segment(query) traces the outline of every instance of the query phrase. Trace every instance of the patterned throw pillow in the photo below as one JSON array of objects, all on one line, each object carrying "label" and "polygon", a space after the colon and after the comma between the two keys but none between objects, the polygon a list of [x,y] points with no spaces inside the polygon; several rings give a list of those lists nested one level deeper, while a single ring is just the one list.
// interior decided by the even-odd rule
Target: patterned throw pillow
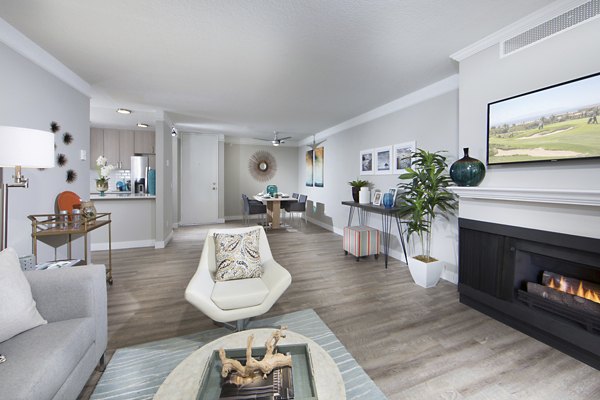
[{"label": "patterned throw pillow", "polygon": [[262,274],[261,262],[259,251],[259,240],[260,232],[258,229],[242,234],[235,234],[215,233],[214,236],[216,259],[216,280],[221,281],[252,278],[260,278]]}]

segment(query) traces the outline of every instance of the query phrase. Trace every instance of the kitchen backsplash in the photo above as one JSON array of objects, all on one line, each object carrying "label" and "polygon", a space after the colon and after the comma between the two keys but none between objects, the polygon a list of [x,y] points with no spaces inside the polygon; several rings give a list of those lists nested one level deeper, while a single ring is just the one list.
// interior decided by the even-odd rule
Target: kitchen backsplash
[{"label": "kitchen backsplash", "polygon": [[[125,170],[117,169],[110,172],[109,179],[109,191],[117,191],[116,185],[119,180],[125,183],[131,178],[130,170]],[[98,173],[95,169],[90,171],[90,193],[97,193],[96,184],[96,180],[98,177]]]}]

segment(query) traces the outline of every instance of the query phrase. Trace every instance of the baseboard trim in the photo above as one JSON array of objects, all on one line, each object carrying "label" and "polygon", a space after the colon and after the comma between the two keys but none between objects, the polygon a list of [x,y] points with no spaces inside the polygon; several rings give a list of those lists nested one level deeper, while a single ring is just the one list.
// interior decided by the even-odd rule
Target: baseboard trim
[{"label": "baseboard trim", "polygon": [[[147,247],[155,247],[155,241],[150,239],[148,240],[130,241],[116,242],[112,242],[111,247],[113,250],[124,249],[138,248]],[[91,243],[91,251],[104,251],[109,249],[108,242],[102,243]]]},{"label": "baseboard trim", "polygon": [[[332,232],[340,236],[343,236],[343,228],[339,228],[325,223],[321,221],[315,219],[311,217],[308,217],[308,221],[323,228]],[[454,284],[458,284],[458,274],[455,272],[444,270],[442,274],[441,278]],[[403,251],[399,250],[391,249],[388,256],[397,260],[405,264],[405,260]]]},{"label": "baseboard trim", "polygon": [[332,232],[338,235],[343,236],[343,228],[338,228],[336,227],[318,220],[311,217],[307,217],[307,220],[312,223],[323,228]]},{"label": "baseboard trim", "polygon": [[458,283],[458,273],[446,270],[445,268],[442,272],[441,278],[449,282],[453,283],[457,285]]},{"label": "baseboard trim", "polygon": [[167,236],[164,241],[156,241],[154,246],[156,250],[157,249],[161,249],[166,247],[171,240],[173,236],[173,230],[171,230]]},{"label": "baseboard trim", "polygon": [[224,220],[226,221],[243,220],[243,216],[241,215],[234,215],[232,216],[225,216]]}]

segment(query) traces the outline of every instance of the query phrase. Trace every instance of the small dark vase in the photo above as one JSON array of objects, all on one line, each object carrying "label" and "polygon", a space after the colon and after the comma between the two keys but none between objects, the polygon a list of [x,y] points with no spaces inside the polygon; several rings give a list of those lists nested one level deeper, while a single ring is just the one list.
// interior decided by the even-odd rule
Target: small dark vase
[{"label": "small dark vase", "polygon": [[383,194],[383,198],[382,201],[385,208],[392,208],[394,204],[394,199],[392,193],[388,193],[390,192]]},{"label": "small dark vase", "polygon": [[360,187],[353,186],[352,189],[352,197],[354,201],[354,202],[358,203],[359,201],[359,197]]},{"label": "small dark vase", "polygon": [[484,178],[486,172],[484,164],[479,160],[469,157],[469,148],[464,148],[464,157],[453,163],[450,169],[450,178],[459,186],[478,186]]}]

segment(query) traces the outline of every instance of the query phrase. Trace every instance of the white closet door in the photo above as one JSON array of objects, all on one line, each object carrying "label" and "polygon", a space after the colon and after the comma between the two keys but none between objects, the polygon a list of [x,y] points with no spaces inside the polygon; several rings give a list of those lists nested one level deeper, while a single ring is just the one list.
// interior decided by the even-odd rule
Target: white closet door
[{"label": "white closet door", "polygon": [[181,225],[189,225],[216,223],[218,219],[218,137],[215,135],[183,133],[182,137],[181,160]]}]

